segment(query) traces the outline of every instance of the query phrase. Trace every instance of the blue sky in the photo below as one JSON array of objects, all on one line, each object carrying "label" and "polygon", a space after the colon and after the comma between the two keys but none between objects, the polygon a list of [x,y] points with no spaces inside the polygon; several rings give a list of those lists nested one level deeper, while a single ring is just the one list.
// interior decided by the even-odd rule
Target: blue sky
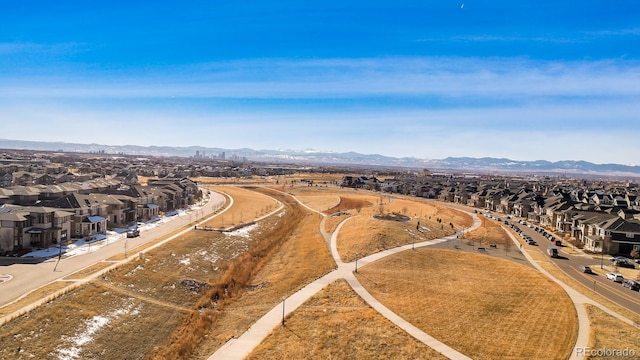
[{"label": "blue sky", "polygon": [[300,1],[118,1],[102,2],[70,1],[0,1],[0,138],[109,144],[200,146],[235,148],[352,151],[402,157],[441,158],[449,156],[506,157],[518,160],[584,160],[600,163],[640,164],[640,3],[630,0],[565,2],[473,1],[325,1],[312,3]]}]

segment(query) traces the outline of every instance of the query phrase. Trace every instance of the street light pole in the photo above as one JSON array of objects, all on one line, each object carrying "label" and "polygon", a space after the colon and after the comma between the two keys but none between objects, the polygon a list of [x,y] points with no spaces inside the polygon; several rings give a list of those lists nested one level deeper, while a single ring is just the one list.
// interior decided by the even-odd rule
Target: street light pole
[{"label": "street light pole", "polygon": [[286,297],[284,296],[282,296],[282,326],[286,325],[285,324],[285,301]]},{"label": "street light pole", "polygon": [[55,272],[59,263],[61,259],[62,253],[61,242],[58,243],[59,248],[59,252],[58,259],[55,266],[53,270],[53,272]]},{"label": "street light pole", "polygon": [[358,263],[357,265],[358,258],[358,254],[359,256],[358,252],[356,252],[355,265],[355,272],[358,273]]}]

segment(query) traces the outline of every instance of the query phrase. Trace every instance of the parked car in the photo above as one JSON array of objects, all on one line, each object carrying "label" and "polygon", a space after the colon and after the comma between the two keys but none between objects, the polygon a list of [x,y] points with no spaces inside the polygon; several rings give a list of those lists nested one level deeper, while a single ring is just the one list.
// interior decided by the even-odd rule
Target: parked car
[{"label": "parked car", "polygon": [[624,278],[622,274],[616,273],[607,273],[606,276],[607,279],[616,282],[622,283],[624,282]]},{"label": "parked car", "polygon": [[634,269],[635,267],[636,266],[632,263],[628,261],[620,260],[616,260],[614,263],[615,266],[617,266],[625,268],[630,268]]},{"label": "parked car", "polygon": [[623,286],[628,288],[631,290],[636,291],[640,291],[640,283],[636,281],[632,280],[627,280],[623,285]]},{"label": "parked car", "polygon": [[585,265],[581,265],[580,268],[581,272],[591,274],[593,274],[593,272],[590,266]]}]

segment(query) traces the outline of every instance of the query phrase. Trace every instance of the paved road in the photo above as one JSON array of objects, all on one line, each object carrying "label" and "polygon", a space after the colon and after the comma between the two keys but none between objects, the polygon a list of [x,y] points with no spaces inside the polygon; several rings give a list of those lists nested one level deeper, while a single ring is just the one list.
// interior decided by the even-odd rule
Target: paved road
[{"label": "paved road", "polygon": [[[564,272],[570,277],[592,289],[593,289],[595,280],[595,291],[605,297],[625,308],[635,313],[640,314],[640,293],[625,288],[618,283],[614,283],[606,279],[604,275],[607,270],[600,270],[600,259],[583,254],[576,255],[563,251],[563,247],[559,247],[561,258],[553,259],[549,257],[549,261],[553,262]],[[537,249],[546,255],[547,246],[551,245],[550,241],[532,228],[516,223],[523,233],[532,237],[538,244]],[[590,275],[581,273],[579,269],[581,265],[588,265],[601,275]],[[444,205],[468,211],[479,210],[474,208],[459,204],[444,203]],[[609,258],[605,256],[604,261],[605,265]],[[516,222],[518,219],[513,219],[509,222]],[[525,250],[529,245],[524,244]]]},{"label": "paved road", "polygon": [[[640,293],[626,288],[619,284],[606,279],[604,275],[607,271],[600,269],[601,259],[590,256],[582,253],[577,255],[569,254],[563,247],[559,247],[561,257],[556,259],[549,257],[549,261],[554,263],[570,277],[583,284],[589,288],[593,289],[595,283],[595,291],[603,296],[635,313],[640,315]],[[540,251],[546,254],[547,247],[551,242],[533,229],[518,224],[521,230],[527,235],[531,236],[539,245],[538,247]],[[595,271],[601,273],[591,275],[582,273],[579,269],[581,265],[588,265]],[[608,256],[603,259],[604,265],[608,265]]]},{"label": "paved road", "polygon": [[193,216],[185,215],[179,216],[175,219],[162,225],[141,233],[140,237],[115,242],[100,248],[93,252],[64,259],[56,266],[57,257],[38,264],[15,264],[7,266],[0,266],[0,273],[12,276],[12,280],[0,283],[0,307],[12,302],[34,290],[47,284],[62,278],[96,263],[103,261],[115,255],[124,253],[126,242],[127,249],[131,250],[138,246],[164,236],[187,225],[192,221],[196,221],[196,216],[201,218],[213,212],[224,204],[225,200],[224,196],[211,191],[210,199],[205,206],[192,212]]}]

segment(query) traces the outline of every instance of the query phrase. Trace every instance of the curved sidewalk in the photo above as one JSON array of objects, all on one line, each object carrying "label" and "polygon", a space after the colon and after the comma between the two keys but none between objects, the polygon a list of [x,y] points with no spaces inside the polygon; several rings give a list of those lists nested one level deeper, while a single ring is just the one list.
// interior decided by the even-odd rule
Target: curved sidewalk
[{"label": "curved sidewalk", "polygon": [[[618,314],[583,294],[577,291],[558,279],[541,266],[529,255],[527,251],[521,251],[525,257],[537,270],[564,289],[574,304],[578,318],[578,335],[571,355],[569,359],[574,360],[585,358],[578,353],[583,353],[583,349],[589,348],[590,322],[588,315],[586,311],[585,305],[591,305],[597,307],[608,314],[632,326],[637,326],[633,321],[623,316]],[[508,234],[516,246],[521,245],[512,233],[507,231]]]},{"label": "curved sidewalk", "polygon": [[[331,236],[330,251],[339,268],[306,286],[273,308],[239,337],[230,340],[209,357],[208,360],[223,359],[244,359],[278,326],[282,323],[284,317],[294,311],[310,298],[329,284],[338,279],[344,278],[354,290],[368,305],[419,341],[432,348],[451,359],[470,359],[470,358],[434,338],[411,324],[387,308],[374,298],[359,282],[351,270],[355,268],[355,261],[350,263],[343,263],[337,251],[337,236],[342,226],[351,218],[347,218],[341,222]],[[387,256],[418,247],[424,247],[456,239],[459,233],[442,238],[398,247],[379,252],[357,260],[361,266],[374,262]],[[474,224],[468,231],[478,228],[481,224],[480,220],[473,214],[469,213],[474,220]],[[297,201],[308,209],[325,217],[327,216],[301,202],[294,196],[290,195]],[[328,235],[320,229],[324,236]]]}]

